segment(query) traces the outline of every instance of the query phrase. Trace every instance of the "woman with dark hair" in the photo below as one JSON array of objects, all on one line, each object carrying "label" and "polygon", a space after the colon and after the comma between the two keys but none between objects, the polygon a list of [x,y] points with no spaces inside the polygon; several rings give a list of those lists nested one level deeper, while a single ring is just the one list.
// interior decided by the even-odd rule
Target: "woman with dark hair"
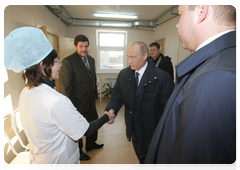
[{"label": "woman with dark hair", "polygon": [[61,67],[61,62],[58,58],[58,53],[52,47],[41,30],[36,28],[28,27],[22,27],[11,32],[4,40],[4,61],[6,68],[18,72],[24,71],[22,78],[26,86],[22,91],[19,102],[20,118],[25,132],[29,142],[30,158],[30,163],[53,164],[67,164],[80,163],[79,158],[78,141],[83,135],[88,136],[95,132],[106,122],[113,123],[113,115],[105,114],[100,118],[92,122],[88,123],[84,117],[79,113],[68,98],[54,90],[54,80],[59,78],[59,71]]}]

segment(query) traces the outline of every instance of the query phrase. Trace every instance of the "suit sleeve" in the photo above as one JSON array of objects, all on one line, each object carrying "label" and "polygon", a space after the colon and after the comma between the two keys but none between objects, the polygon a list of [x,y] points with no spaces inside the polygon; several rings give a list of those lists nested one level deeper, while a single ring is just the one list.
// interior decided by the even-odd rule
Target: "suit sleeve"
[{"label": "suit sleeve", "polygon": [[113,89],[112,90],[112,95],[109,100],[109,101],[105,109],[105,111],[110,111],[108,110],[113,109],[115,111],[115,115],[117,115],[118,111],[119,111],[123,104],[123,99],[120,79],[121,79],[121,72],[120,72],[117,79],[116,83]]},{"label": "suit sleeve", "polygon": [[174,87],[174,83],[169,74],[168,73],[165,77],[165,78],[162,82],[162,86],[160,87],[161,89],[161,95],[158,97],[160,97],[159,101],[160,99],[161,103],[159,107],[159,108],[163,109],[161,111],[162,114],[164,110],[169,98],[170,98],[171,95],[173,91]]},{"label": "suit sleeve", "polygon": [[74,74],[73,69],[70,63],[67,59],[65,59],[62,61],[61,74],[61,93],[66,96],[70,99],[71,99],[71,95],[73,84],[73,78]]}]

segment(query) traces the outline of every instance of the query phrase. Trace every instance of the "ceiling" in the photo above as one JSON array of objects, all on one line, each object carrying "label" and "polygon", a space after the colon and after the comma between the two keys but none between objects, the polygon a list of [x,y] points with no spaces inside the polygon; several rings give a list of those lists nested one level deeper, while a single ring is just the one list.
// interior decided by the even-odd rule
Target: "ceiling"
[{"label": "ceiling", "polygon": [[[178,6],[176,5],[45,5],[46,8],[55,15],[67,25],[70,26],[84,26],[121,27],[129,27],[139,29],[144,29],[154,31],[157,26],[177,16],[177,12]],[[138,19],[131,20],[127,19],[114,19],[98,18],[93,16],[93,13],[102,13],[119,14],[138,15]]]}]

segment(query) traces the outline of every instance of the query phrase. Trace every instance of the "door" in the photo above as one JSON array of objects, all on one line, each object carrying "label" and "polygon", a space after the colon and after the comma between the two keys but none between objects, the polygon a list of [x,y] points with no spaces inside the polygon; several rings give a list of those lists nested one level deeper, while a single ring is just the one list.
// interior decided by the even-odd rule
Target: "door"
[{"label": "door", "polygon": [[[74,39],[72,38],[62,37],[58,37],[58,42],[59,46],[58,44],[59,50],[59,57],[61,60],[61,61],[68,56],[75,52],[74,43]],[[61,75],[60,73],[59,78],[56,82],[57,83],[58,81],[58,86],[57,91],[61,93],[61,85],[60,81],[61,79]]]}]

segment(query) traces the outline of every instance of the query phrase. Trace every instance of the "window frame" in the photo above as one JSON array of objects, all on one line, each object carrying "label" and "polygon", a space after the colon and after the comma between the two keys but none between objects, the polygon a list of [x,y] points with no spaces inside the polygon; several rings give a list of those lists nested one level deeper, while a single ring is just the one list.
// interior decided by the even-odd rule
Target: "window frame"
[{"label": "window frame", "polygon": [[[97,54],[96,71],[98,73],[118,73],[124,68],[127,66],[127,57],[124,56],[126,56],[127,46],[127,31],[116,31],[102,30],[98,30],[96,31],[97,43]],[[123,68],[119,69],[101,69],[100,66],[100,51],[123,51]],[[123,34],[124,36],[124,43],[123,47],[104,46],[100,46],[100,35],[101,33],[118,34]]]}]

